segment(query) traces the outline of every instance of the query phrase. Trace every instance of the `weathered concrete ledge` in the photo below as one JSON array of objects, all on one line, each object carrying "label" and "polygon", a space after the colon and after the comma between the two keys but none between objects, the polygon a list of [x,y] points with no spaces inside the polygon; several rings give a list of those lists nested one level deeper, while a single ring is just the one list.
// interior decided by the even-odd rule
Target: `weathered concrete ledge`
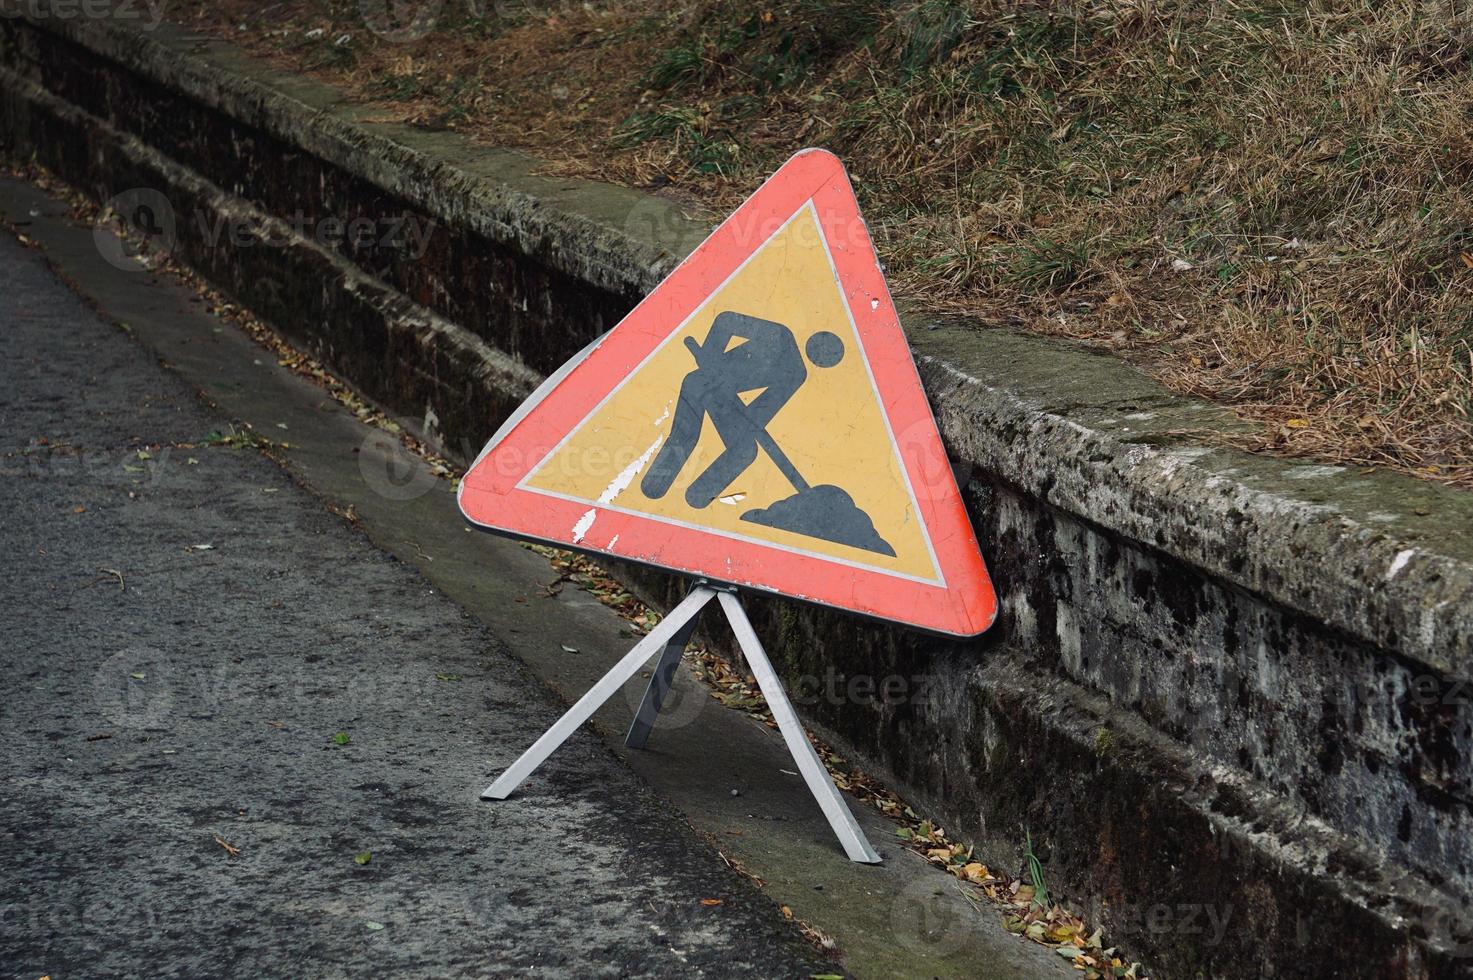
[{"label": "weathered concrete ledge", "polygon": [[[757,604],[791,682],[838,675],[804,706],[809,718],[851,745],[996,862],[1015,861],[1024,825],[1046,846],[1047,871],[1057,890],[1095,908],[1111,933],[1167,971],[1250,976],[1372,972],[1397,977],[1473,974],[1473,681],[1473,496],[1387,475],[1366,476],[1214,448],[1202,433],[1234,424],[1221,410],[1175,396],[1118,362],[1052,342],[911,315],[906,324],[949,450],[968,479],[967,496],[1003,600],[998,628],[976,644],[947,643],[770,600]],[[538,176],[533,160],[378,121],[318,83],[274,75],[232,49],[163,30],[147,37],[121,24],[32,17],[0,21],[0,140],[104,200],[138,187],[161,191],[172,209],[180,257],[334,366],[372,397],[422,425],[465,456],[539,378],[614,322],[706,233],[663,202],[631,190]],[[297,214],[314,221],[412,217],[433,229],[420,256],[399,239],[321,245],[287,227]],[[893,702],[852,695],[847,679],[899,675],[923,693]],[[1227,923],[1221,935],[1204,931],[1208,908]],[[212,234],[225,221],[241,235]]]}]

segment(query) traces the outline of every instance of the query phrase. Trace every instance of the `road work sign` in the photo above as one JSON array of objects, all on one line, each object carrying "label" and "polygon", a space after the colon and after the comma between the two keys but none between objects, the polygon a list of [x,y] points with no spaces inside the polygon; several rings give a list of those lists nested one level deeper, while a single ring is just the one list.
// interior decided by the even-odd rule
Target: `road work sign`
[{"label": "road work sign", "polygon": [[554,375],[499,431],[463,480],[459,500],[467,519],[486,529],[560,546],[617,557],[956,635],[985,631],[995,616],[994,594],[901,327],[844,169],[831,153],[808,149],[792,158],[616,327]]}]

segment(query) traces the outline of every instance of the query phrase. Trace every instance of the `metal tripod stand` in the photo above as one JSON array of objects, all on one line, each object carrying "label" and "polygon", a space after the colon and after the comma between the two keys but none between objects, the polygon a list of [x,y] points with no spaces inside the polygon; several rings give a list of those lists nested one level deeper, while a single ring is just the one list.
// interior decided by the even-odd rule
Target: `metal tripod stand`
[{"label": "metal tripod stand", "polygon": [[861,863],[879,863],[881,859],[866,838],[805,733],[768,658],[736,594],[699,581],[679,604],[482,793],[482,799],[505,799],[587,719],[659,652],[659,660],[624,743],[633,748],[644,748],[700,611],[714,598],[718,599],[797,767],[851,860]]}]

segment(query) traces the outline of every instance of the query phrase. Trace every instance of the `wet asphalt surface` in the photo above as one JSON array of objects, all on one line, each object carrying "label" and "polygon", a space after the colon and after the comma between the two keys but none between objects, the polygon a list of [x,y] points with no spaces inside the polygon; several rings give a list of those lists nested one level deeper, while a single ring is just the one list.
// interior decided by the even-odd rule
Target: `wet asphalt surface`
[{"label": "wet asphalt surface", "polygon": [[485,784],[557,716],[557,705],[507,654],[500,638],[366,538],[256,449],[206,443],[231,426],[116,326],[102,321],[8,233],[0,232],[0,554],[4,554],[0,719],[0,977],[104,976],[804,976],[832,971],[751,884],[736,875],[590,733],[579,733],[509,806],[477,799]]}]

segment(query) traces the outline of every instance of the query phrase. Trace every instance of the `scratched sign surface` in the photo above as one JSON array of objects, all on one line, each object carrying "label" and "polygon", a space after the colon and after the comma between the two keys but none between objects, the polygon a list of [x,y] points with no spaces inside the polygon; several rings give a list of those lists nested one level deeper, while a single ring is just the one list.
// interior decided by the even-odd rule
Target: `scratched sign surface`
[{"label": "scratched sign surface", "polygon": [[538,392],[517,420],[486,448],[461,485],[461,507],[471,521],[490,530],[625,558],[958,635],[972,635],[990,626],[996,605],[980,554],[846,175],[833,155],[807,150],[792,159],[614,330]]}]

